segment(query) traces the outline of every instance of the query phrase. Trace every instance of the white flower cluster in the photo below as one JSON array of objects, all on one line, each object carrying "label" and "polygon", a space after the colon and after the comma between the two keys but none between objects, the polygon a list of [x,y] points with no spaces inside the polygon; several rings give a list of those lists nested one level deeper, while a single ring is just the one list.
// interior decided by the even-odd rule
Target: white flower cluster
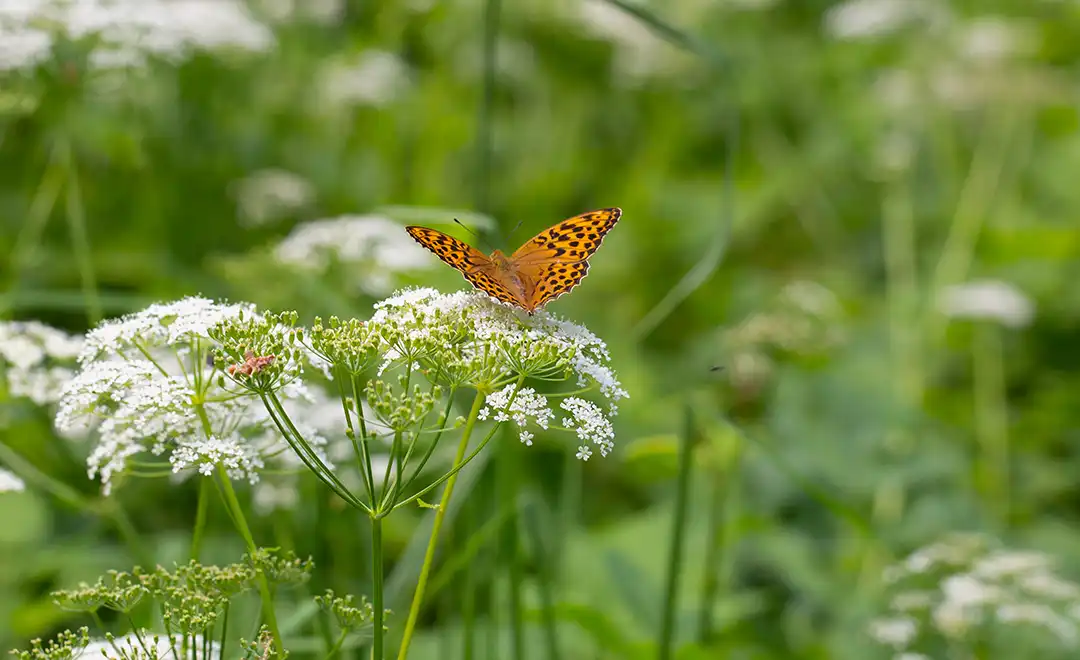
[{"label": "white flower cluster", "polygon": [[[208,333],[215,325],[229,319],[259,317],[252,305],[217,303],[204,298],[191,297],[170,303],[153,305],[140,312],[106,322],[89,332],[78,358],[81,370],[63,387],[55,423],[60,432],[93,431],[96,441],[88,457],[88,476],[101,479],[104,493],[110,493],[114,479],[125,472],[131,458],[146,451],[153,455],[168,454],[173,472],[209,474],[220,464],[231,478],[255,482],[266,461],[287,466],[292,455],[260,401],[234,390],[210,357],[215,345]],[[304,366],[291,359],[280,359],[275,365],[291,375],[279,395],[297,405],[311,400],[299,378]],[[325,445],[325,440],[314,434],[308,440],[317,448]]]},{"label": "white flower cluster", "polygon": [[[375,305],[377,310],[365,328],[379,341],[378,353],[384,357],[382,371],[396,364],[418,363],[436,378],[443,377],[449,382],[493,387],[481,412],[482,418],[514,422],[519,428],[521,441],[530,445],[534,435],[525,428],[530,422],[545,430],[555,417],[546,395],[530,387],[517,388],[518,379],[537,376],[549,381],[570,380],[584,390],[595,389],[608,400],[607,410],[578,397],[568,397],[560,406],[568,414],[562,426],[575,432],[582,442],[597,444],[606,456],[614,446],[614,433],[610,417],[616,414],[618,401],[628,396],[609,366],[610,356],[603,341],[585,328],[554,316],[542,310],[531,316],[474,291],[442,294],[431,288],[408,289]],[[592,452],[584,445],[577,455],[586,460]]]},{"label": "white flower cluster", "polygon": [[21,492],[25,490],[25,484],[21,479],[11,472],[0,467],[0,493],[11,492]]},{"label": "white flower cluster", "polygon": [[492,410],[496,411],[493,419],[500,422],[513,421],[519,428],[519,438],[526,446],[531,446],[534,435],[525,429],[530,418],[542,429],[547,429],[554,416],[553,411],[549,408],[547,398],[536,392],[532,387],[518,389],[512,384],[486,396],[485,401],[487,406],[480,411],[479,418],[484,421],[490,416]]},{"label": "white flower cluster", "polygon": [[960,648],[966,640],[975,640],[988,630],[1012,635],[1022,627],[1039,635],[1041,640],[1063,649],[1075,649],[1080,641],[1080,585],[1056,575],[1052,558],[1041,552],[1002,549],[988,537],[972,534],[959,534],[914,552],[901,562],[888,568],[884,576],[891,595],[888,615],[872,621],[869,632],[876,641],[893,649],[899,658],[929,657],[944,642],[951,648]]},{"label": "white flower cluster", "polygon": [[1009,327],[1015,328],[1027,326],[1032,321],[1035,312],[1034,305],[1024,293],[1010,283],[994,280],[976,280],[962,284],[948,287],[942,291],[938,301],[939,310],[949,318],[976,320],[985,320]]},{"label": "white flower cluster", "polygon": [[138,635],[131,633],[108,640],[104,639],[90,641],[84,648],[74,650],[71,660],[99,660],[103,658],[122,658],[126,660],[203,660],[219,660],[222,656],[219,641],[205,639],[200,635],[186,636],[178,634],[170,636],[144,631]]},{"label": "white flower cluster", "polygon": [[282,263],[321,273],[335,263],[347,266],[350,273],[355,273],[355,284],[363,291],[372,295],[384,295],[394,286],[396,275],[430,267],[435,263],[433,256],[413,241],[398,223],[384,216],[347,216],[304,223],[296,227],[275,249],[275,257]]},{"label": "white flower cluster", "polygon": [[0,364],[3,368],[9,392],[14,396],[27,397],[39,405],[43,405],[55,402],[64,383],[72,377],[75,359],[82,349],[83,342],[81,337],[71,336],[59,330],[35,321],[0,321]]},{"label": "white flower cluster", "polygon": [[186,57],[191,51],[230,48],[252,51],[266,51],[273,47],[275,40],[272,31],[253,17],[240,0],[4,0],[0,5],[0,71],[33,67],[50,56],[54,41],[61,39],[96,39],[90,62],[100,68],[113,68],[141,64],[148,55],[169,58]]},{"label": "white flower cluster", "polygon": [[292,213],[307,207],[315,199],[315,190],[311,183],[297,174],[281,169],[271,168],[256,171],[230,185],[230,193],[237,202],[240,223],[245,226],[258,226],[273,223]]}]

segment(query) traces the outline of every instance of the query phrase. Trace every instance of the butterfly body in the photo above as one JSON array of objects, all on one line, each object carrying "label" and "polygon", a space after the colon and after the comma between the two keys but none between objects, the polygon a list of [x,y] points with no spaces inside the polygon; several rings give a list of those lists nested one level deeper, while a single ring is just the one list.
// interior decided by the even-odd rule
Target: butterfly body
[{"label": "butterfly body", "polygon": [[476,288],[501,301],[515,305],[531,314],[552,300],[574,288],[588,273],[588,258],[597,250],[606,234],[622,216],[619,208],[607,208],[579,215],[559,223],[535,236],[509,256],[497,249],[487,256],[465,243],[444,233],[424,227],[410,225],[406,229],[414,239],[460,272]]}]

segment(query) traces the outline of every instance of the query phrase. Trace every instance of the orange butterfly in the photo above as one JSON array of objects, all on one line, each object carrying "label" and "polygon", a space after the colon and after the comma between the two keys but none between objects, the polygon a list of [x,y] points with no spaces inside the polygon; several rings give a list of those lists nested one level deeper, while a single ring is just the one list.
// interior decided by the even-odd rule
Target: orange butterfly
[{"label": "orange butterfly", "polygon": [[578,215],[553,226],[532,238],[509,256],[496,249],[489,257],[469,245],[444,233],[422,226],[407,226],[406,230],[419,243],[436,254],[442,260],[462,273],[465,278],[478,289],[501,301],[516,305],[531,314],[552,300],[574,288],[587,274],[589,265],[587,260],[599,247],[606,234],[622,216],[620,208],[606,208]]}]

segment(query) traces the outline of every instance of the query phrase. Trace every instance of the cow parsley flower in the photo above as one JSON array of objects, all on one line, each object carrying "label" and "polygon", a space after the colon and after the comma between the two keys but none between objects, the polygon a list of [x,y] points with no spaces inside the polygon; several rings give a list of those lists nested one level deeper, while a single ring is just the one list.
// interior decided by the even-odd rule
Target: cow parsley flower
[{"label": "cow parsley flower", "polygon": [[351,280],[350,284],[371,295],[383,295],[393,287],[401,274],[428,268],[436,263],[432,255],[415,243],[403,230],[401,225],[383,216],[367,215],[363,216],[345,216],[308,222],[298,225],[274,250],[275,259],[287,265],[322,274],[336,264],[347,267]]},{"label": "cow parsley flower", "polygon": [[15,69],[32,67],[48,57],[54,44],[69,40],[87,39],[92,48],[90,60],[95,67],[107,68],[140,64],[149,56],[177,59],[199,50],[235,49],[259,52],[269,50],[274,44],[274,36],[268,27],[255,20],[242,2],[230,0],[22,0],[0,3],[0,69]]},{"label": "cow parsley flower", "polygon": [[1000,635],[1003,643],[1020,639],[1073,652],[1080,644],[1080,585],[1057,574],[1052,558],[1042,552],[1009,550],[989,537],[973,534],[957,534],[918,550],[886,570],[884,577],[889,596],[888,612],[871,623],[869,631],[872,638],[900,654],[923,654],[934,658],[941,648],[960,649],[986,641],[988,635]]},{"label": "cow parsley flower", "polygon": [[617,403],[628,395],[608,364],[610,357],[605,343],[585,328],[542,310],[531,316],[477,292],[442,294],[431,288],[406,289],[375,305],[377,311],[363,327],[373,356],[381,356],[380,373],[392,368],[417,368],[435,382],[450,387],[473,386],[487,392],[480,419],[516,423],[523,443],[532,444],[533,432],[525,429],[529,423],[546,430],[555,417],[548,399],[559,392],[543,392],[521,383],[531,378],[572,382],[583,391],[596,390],[607,402],[607,413],[595,404],[574,396],[564,400],[560,406],[570,414],[563,426],[575,432],[583,442],[597,445],[605,457],[614,446],[614,431],[609,418],[617,412]]},{"label": "cow parsley flower", "polygon": [[12,396],[25,397],[40,405],[55,403],[64,383],[72,377],[75,359],[82,349],[82,339],[35,321],[0,321],[0,363],[7,381],[8,389]]},{"label": "cow parsley flower", "polygon": [[[63,386],[54,423],[61,433],[83,432],[91,434],[94,442],[87,459],[89,477],[101,479],[104,494],[109,494],[116,479],[129,471],[131,459],[142,454],[167,459],[166,465],[175,473],[208,475],[220,466],[231,478],[254,483],[265,466],[286,467],[287,446],[277,433],[274,420],[250,390],[257,385],[277,392],[292,405],[301,406],[312,401],[301,378],[310,356],[292,340],[287,318],[261,315],[252,305],[221,303],[192,296],[175,302],[150,305],[146,310],[104,322],[88,333],[77,358],[81,369]],[[259,337],[245,337],[246,357],[224,347],[218,330],[226,321],[258,329]],[[313,445],[321,452],[320,437],[313,433]]]},{"label": "cow parsley flower", "polygon": [[25,490],[25,484],[21,479],[11,472],[0,467],[0,493],[11,492],[21,492]]}]

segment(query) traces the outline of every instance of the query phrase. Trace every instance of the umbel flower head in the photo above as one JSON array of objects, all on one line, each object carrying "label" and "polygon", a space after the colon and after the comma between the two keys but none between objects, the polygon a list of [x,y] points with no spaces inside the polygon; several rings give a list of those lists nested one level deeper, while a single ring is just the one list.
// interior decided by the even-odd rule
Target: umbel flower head
[{"label": "umbel flower head", "polygon": [[82,338],[69,335],[59,330],[35,321],[0,321],[0,367],[6,380],[8,391],[14,396],[26,397],[38,405],[52,404],[56,401],[64,383],[71,378],[76,358],[82,350]]},{"label": "umbel flower head", "polygon": [[[310,333],[311,348],[339,372],[358,375],[374,368],[377,378],[366,387],[367,401],[375,410],[388,409],[387,398],[404,391],[383,380],[393,371],[408,384],[423,376],[433,392],[471,387],[486,395],[478,418],[516,424],[522,442],[531,444],[536,429],[557,428],[572,431],[582,443],[577,456],[586,460],[593,454],[592,444],[605,456],[614,446],[614,433],[610,418],[617,413],[617,402],[628,396],[608,364],[610,357],[604,342],[585,328],[542,311],[531,316],[476,291],[443,294],[432,288],[406,289],[375,305],[375,314],[366,322],[317,319]],[[437,404],[414,405],[411,411],[400,408],[393,420],[379,416],[384,425],[402,429],[425,418]],[[570,392],[552,391],[552,383],[569,382],[578,389]],[[578,396],[592,390],[599,394],[603,404],[594,403]],[[562,412],[560,427],[555,425],[555,407]],[[420,401],[415,393],[406,397],[415,404]]]},{"label": "umbel flower head", "polygon": [[945,650],[972,649],[989,644],[1004,657],[1075,657],[1080,647],[1080,585],[1058,574],[1053,558],[1039,551],[1005,549],[996,539],[978,534],[955,534],[916,551],[887,569],[883,577],[889,598],[888,613],[872,621],[869,632],[876,642],[894,649],[894,658],[946,657]]},{"label": "umbel flower head", "polygon": [[[287,401],[302,408],[311,398],[301,380],[308,354],[296,341],[289,315],[265,316],[247,304],[223,304],[196,296],[165,304],[154,304],[143,311],[103,323],[88,333],[78,359],[80,369],[64,387],[59,398],[56,425],[61,432],[91,431],[95,440],[87,461],[90,478],[101,478],[104,492],[109,493],[115,479],[129,470],[131,459],[137,455],[168,456],[168,464],[160,465],[181,476],[197,472],[207,476],[221,466],[231,478],[256,482],[260,471],[270,463],[296,465],[262,405],[248,393],[255,387],[274,389]],[[244,348],[229,352],[210,333],[227,320],[250,330]],[[310,442],[319,452],[326,442],[318,433],[310,432]]]}]

